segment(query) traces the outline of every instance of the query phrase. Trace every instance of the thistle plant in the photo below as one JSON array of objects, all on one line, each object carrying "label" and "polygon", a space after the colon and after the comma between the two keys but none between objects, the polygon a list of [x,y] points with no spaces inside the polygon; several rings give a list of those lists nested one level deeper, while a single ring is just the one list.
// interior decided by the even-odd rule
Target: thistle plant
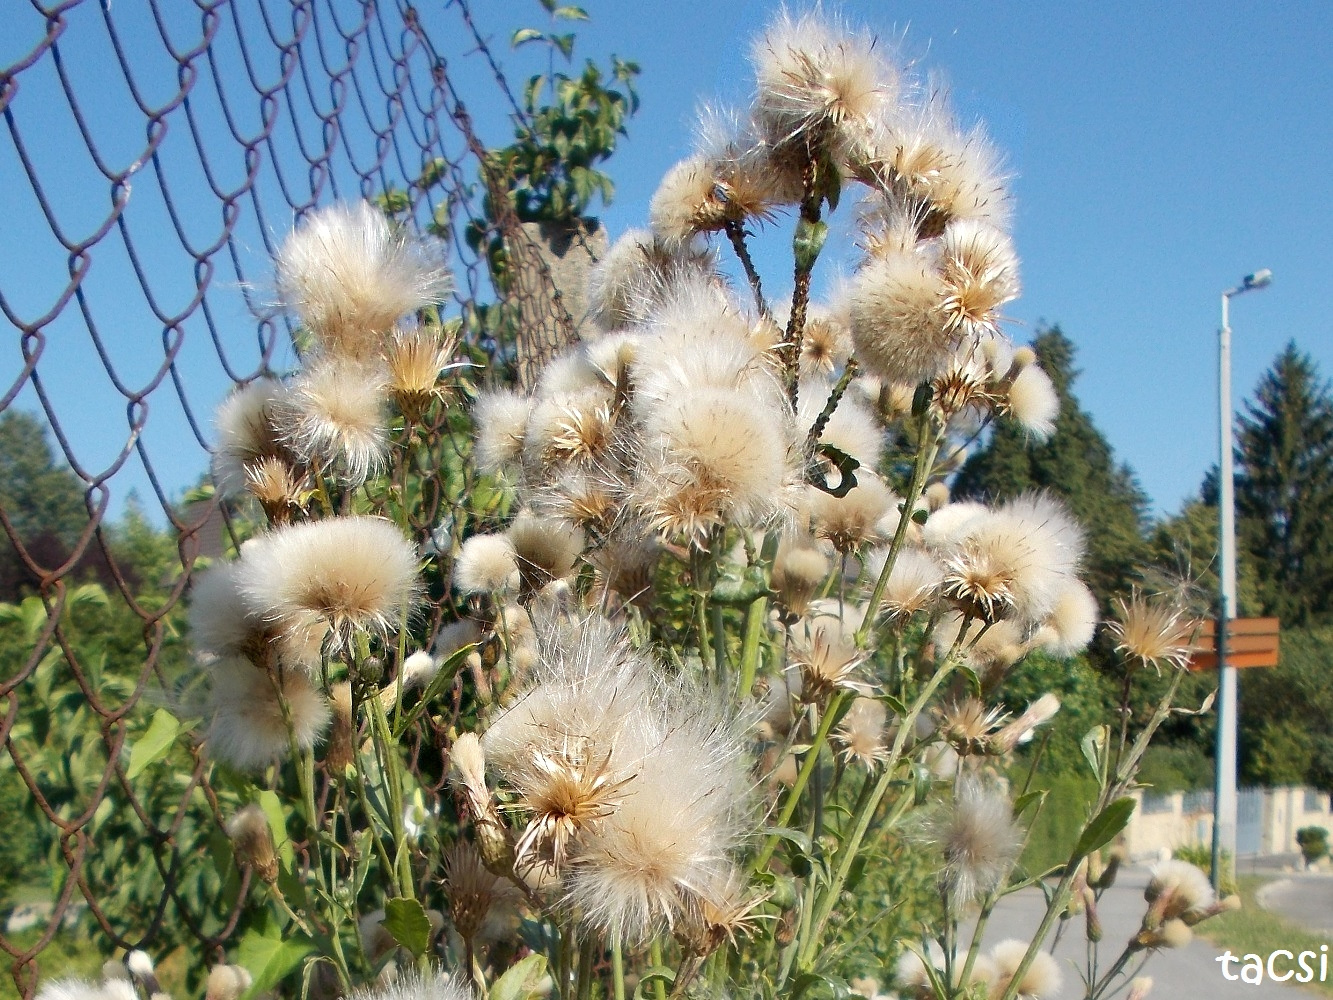
[{"label": "thistle plant", "polygon": [[[707,114],[697,153],[666,171],[643,228],[623,235],[593,274],[580,343],[545,367],[530,394],[475,377],[441,301],[450,287],[439,248],[400,231],[366,205],[325,208],[299,224],[276,259],[279,293],[306,333],[298,370],[246,386],[221,406],[214,475],[220,492],[261,512],[263,524],[234,557],[199,576],[191,599],[202,753],[244,779],[229,834],[254,901],[295,945],[286,966],[248,970],[260,987],[316,995],[558,997],[845,996],[869,954],[904,997],[1049,998],[1068,975],[1048,951],[1083,915],[1085,997],[1147,991],[1141,961],[1220,909],[1197,870],[1174,862],[1155,872],[1140,932],[1103,964],[1097,906],[1120,864],[1112,844],[1131,816],[1138,765],[1154,732],[1169,715],[1198,623],[1162,599],[1132,594],[1109,627],[1121,656],[1123,711],[1082,741],[1099,793],[1063,864],[1032,872],[1019,861],[1045,794],[1010,765],[1060,709],[1050,694],[1011,714],[1004,687],[1032,651],[1068,659],[1088,646],[1099,627],[1098,600],[1080,580],[1085,532],[1055,496],[1034,492],[992,506],[949,498],[948,481],[968,446],[994,421],[1016,421],[1036,441],[1052,433],[1059,401],[1035,354],[1006,334],[1003,310],[1021,288],[1004,180],[985,134],[958,126],[941,92],[891,63],[882,45],[819,14],[780,15],[752,47],[756,95],[748,110]],[[466,457],[470,486],[428,548],[408,517],[434,433]],[[854,218],[856,272],[829,301],[816,301],[814,279],[835,211]],[[1049,902],[1035,937],[994,941],[988,923],[1005,896],[1041,885]],[[788,276],[760,276],[750,247],[793,215],[789,299],[768,297]],[[892,911],[912,900],[910,925],[885,936],[859,894],[878,877]],[[1170,678],[1151,716],[1132,718],[1130,694],[1149,666]]]}]

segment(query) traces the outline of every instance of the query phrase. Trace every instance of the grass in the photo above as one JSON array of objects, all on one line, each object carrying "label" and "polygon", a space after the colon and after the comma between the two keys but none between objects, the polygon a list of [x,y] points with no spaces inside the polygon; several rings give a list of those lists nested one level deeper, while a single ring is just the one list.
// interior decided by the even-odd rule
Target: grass
[{"label": "grass", "polygon": [[[1196,932],[1214,944],[1237,955],[1258,954],[1266,961],[1269,953],[1282,948],[1295,954],[1306,950],[1319,954],[1320,946],[1330,944],[1330,938],[1310,931],[1260,907],[1256,897],[1259,890],[1271,878],[1255,875],[1241,875],[1238,880],[1242,906],[1240,910],[1211,919],[1197,926]],[[1315,963],[1316,980],[1304,986],[1316,989],[1329,996],[1333,996],[1333,981],[1320,982],[1317,977],[1318,967]],[[1233,974],[1238,966],[1232,965]]]}]

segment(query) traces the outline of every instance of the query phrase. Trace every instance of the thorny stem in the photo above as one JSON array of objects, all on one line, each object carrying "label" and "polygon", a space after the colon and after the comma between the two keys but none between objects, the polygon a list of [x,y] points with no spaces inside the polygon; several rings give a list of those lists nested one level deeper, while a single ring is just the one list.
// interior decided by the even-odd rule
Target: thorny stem
[{"label": "thorny stem", "polygon": [[746,233],[742,224],[738,222],[728,221],[725,225],[725,231],[738,259],[742,266],[754,297],[757,309],[763,318],[770,319],[771,314],[762,290],[760,277],[753,263],[746,240]]},{"label": "thorny stem", "polygon": [[[796,780],[789,792],[776,824],[777,828],[786,828],[790,822],[800,798],[817,765],[831,728],[847,692],[840,690],[831,695],[814,738],[804,759]],[[765,841],[762,849],[753,866],[757,872],[765,869],[777,846],[779,835],[772,832]]]},{"label": "thorny stem", "polygon": [[805,454],[812,455],[833,414],[850,384],[860,369],[855,358],[848,360],[842,375],[832,389],[824,407],[809,430],[805,445]]}]

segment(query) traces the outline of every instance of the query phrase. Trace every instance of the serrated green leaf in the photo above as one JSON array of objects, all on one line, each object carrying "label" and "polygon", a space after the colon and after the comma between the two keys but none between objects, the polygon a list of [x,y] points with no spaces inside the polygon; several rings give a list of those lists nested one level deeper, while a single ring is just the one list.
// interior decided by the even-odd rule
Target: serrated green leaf
[{"label": "serrated green leaf", "polygon": [[1126,827],[1133,813],[1136,801],[1131,797],[1123,797],[1109,804],[1088,824],[1079,840],[1074,853],[1079,858],[1085,857],[1109,843]]},{"label": "serrated green leaf", "polygon": [[489,991],[490,1000],[529,1000],[537,995],[545,977],[546,969],[546,960],[543,955],[533,954],[523,959],[508,969],[491,987]]},{"label": "serrated green leaf", "polygon": [[147,767],[166,756],[181,730],[181,722],[173,715],[164,709],[159,709],[154,714],[147,731],[131,748],[129,764],[126,774],[127,779],[133,780]]},{"label": "serrated green leaf", "polygon": [[245,994],[246,998],[253,998],[269,992],[299,965],[302,960],[314,950],[312,942],[301,934],[293,934],[283,938],[277,928],[265,933],[250,932],[242,940],[235,953],[235,963],[250,972],[254,980]]},{"label": "serrated green leaf", "polygon": [[384,928],[398,943],[409,951],[416,957],[423,955],[429,946],[431,927],[429,919],[422,904],[414,899],[396,898],[385,902],[385,916],[381,923]]}]

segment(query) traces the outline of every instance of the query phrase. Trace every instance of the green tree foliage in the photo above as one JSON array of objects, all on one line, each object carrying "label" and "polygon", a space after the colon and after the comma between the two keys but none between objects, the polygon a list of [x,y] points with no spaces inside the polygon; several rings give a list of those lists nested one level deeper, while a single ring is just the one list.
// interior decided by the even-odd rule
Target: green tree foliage
[{"label": "green tree foliage", "polygon": [[[58,463],[47,438],[43,423],[33,414],[11,409],[0,415],[0,505],[11,530],[30,557],[45,566],[57,566],[65,560],[88,521],[82,484],[72,471]],[[0,600],[13,600],[32,579],[7,532],[0,530]]]},{"label": "green tree foliage", "polygon": [[1329,662],[1333,655],[1333,626],[1310,629],[1283,629],[1279,667],[1243,671],[1241,685],[1241,765],[1244,778],[1251,783],[1270,785],[1310,784],[1326,790],[1333,790],[1333,686],[1328,683]]},{"label": "green tree foliage", "polygon": [[1054,434],[1045,442],[1032,442],[1015,422],[997,423],[985,447],[971,455],[955,479],[954,490],[957,496],[1003,500],[1033,489],[1046,489],[1064,499],[1088,530],[1088,556],[1085,579],[1104,604],[1115,593],[1127,590],[1147,552],[1145,535],[1148,501],[1127,465],[1117,464],[1111,447],[1071,391],[1079,372],[1074,367],[1075,346],[1057,325],[1040,332],[1033,345],[1040,363],[1052,379],[1062,403]]},{"label": "green tree foliage", "polygon": [[1289,625],[1327,622],[1333,613],[1333,534],[1326,519],[1333,500],[1333,397],[1311,358],[1289,343],[1260,381],[1253,401],[1247,403],[1237,422],[1237,460],[1236,497],[1240,558],[1256,566],[1260,607],[1264,613],[1276,615]]}]

